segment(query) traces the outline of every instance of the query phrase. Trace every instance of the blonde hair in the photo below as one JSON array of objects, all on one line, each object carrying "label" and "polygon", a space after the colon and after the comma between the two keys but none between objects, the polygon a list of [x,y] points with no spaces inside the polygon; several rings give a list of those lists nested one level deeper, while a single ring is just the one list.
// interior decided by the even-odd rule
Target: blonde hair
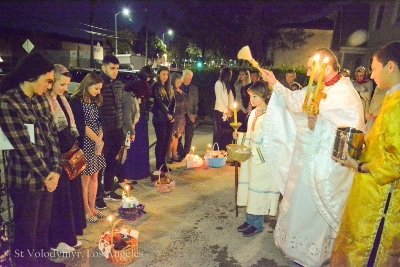
[{"label": "blonde hair", "polygon": [[241,84],[240,77],[240,73],[242,72],[246,74],[246,84],[250,84],[251,82],[250,76],[250,72],[247,70],[240,70],[238,76],[237,80],[236,80],[235,84]]}]

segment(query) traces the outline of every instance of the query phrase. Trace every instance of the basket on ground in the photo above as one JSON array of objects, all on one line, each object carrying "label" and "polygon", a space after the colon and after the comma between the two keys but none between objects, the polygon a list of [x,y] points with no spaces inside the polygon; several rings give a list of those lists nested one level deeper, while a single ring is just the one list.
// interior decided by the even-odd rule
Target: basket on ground
[{"label": "basket on ground", "polygon": [[[164,165],[162,165],[159,170],[159,179],[154,183],[156,188],[158,192],[163,193],[168,193],[174,191],[175,187],[175,181],[170,179],[170,173],[168,169],[168,175],[166,172],[164,178],[161,178],[161,170]],[[167,167],[166,164],[165,166]]]},{"label": "basket on ground", "polygon": [[[122,266],[128,265],[134,262],[138,259],[139,254],[138,249],[138,238],[139,232],[135,230],[128,229],[126,224],[124,220],[120,219],[115,222],[112,227],[111,233],[107,231],[103,233],[99,241],[98,247],[107,260],[111,263],[115,265]],[[115,228],[119,223],[123,223],[124,227],[122,228]]]},{"label": "basket on ground", "polygon": [[[213,148],[212,146],[212,151],[206,153],[206,155],[204,156],[206,164],[209,167],[216,168],[220,168],[224,166],[225,166],[227,158],[226,155],[227,154],[223,151],[221,151],[220,152],[218,143],[214,143]],[[216,152],[214,149],[215,145],[217,145],[218,149]]]},{"label": "basket on ground", "polygon": [[250,158],[252,154],[251,152],[251,148],[246,147],[246,146],[234,144],[229,144],[228,146],[227,144],[228,160],[229,161],[234,161],[243,162]]}]

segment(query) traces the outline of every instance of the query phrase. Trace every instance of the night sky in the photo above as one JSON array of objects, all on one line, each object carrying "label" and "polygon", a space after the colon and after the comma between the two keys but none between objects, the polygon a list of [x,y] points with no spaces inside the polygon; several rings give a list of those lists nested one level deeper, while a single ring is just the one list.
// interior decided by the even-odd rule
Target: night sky
[{"label": "night sky", "polygon": [[[20,1],[4,0],[0,2],[0,26],[6,26],[21,29],[39,30],[77,37],[89,38],[89,34],[84,31],[90,30],[89,24],[90,8],[88,1],[63,1],[59,0],[45,1]],[[145,22],[145,17],[144,10],[147,9],[149,17],[149,29],[155,32],[160,36],[167,31],[168,26],[164,18],[167,13],[173,16],[179,16],[179,13],[173,1],[164,0],[133,1],[99,0],[95,2],[93,26],[98,27],[93,30],[102,34],[114,35],[115,29],[114,23],[115,19],[115,14],[121,11],[125,7],[131,10],[130,19],[121,14],[118,15],[118,28],[126,26],[132,26],[135,31],[139,31]],[[255,1],[256,3],[268,5],[267,12],[282,19],[282,23],[301,22],[313,20],[326,17],[331,14],[347,1]],[[200,1],[199,15],[221,1]],[[238,1],[224,1],[228,10],[235,10],[235,6]]]},{"label": "night sky", "polygon": [[[82,24],[89,25],[90,11],[90,7],[88,1],[62,1],[58,0],[48,1],[9,1],[0,1],[0,25],[21,29],[26,29],[41,30],[47,32],[54,32],[71,36],[89,38],[89,34],[84,31],[91,28]],[[130,19],[121,13],[117,17],[118,28],[130,25],[137,31],[144,25],[145,20],[144,9],[147,8],[149,15],[149,27],[151,31],[155,31],[159,36],[167,30],[167,26],[162,19],[162,13],[173,9],[169,1],[97,1],[94,10],[94,15],[93,26],[98,27],[93,30],[103,34],[114,35],[115,28],[114,24],[115,18],[115,14],[121,11],[125,7],[131,10]]]}]

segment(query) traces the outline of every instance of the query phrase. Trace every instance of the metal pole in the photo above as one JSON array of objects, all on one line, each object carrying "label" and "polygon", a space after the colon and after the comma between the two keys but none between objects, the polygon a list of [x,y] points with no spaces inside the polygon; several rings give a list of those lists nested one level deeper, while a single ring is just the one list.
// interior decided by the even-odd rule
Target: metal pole
[{"label": "metal pole", "polygon": [[118,41],[117,32],[117,15],[121,12],[119,12],[115,14],[115,55],[119,54],[118,53],[118,49],[117,46],[118,42],[117,39]]},{"label": "metal pole", "polygon": [[145,17],[146,21],[145,20],[146,25],[145,40],[145,59],[146,57],[145,62],[147,67],[148,63],[148,20],[147,9],[145,9],[146,19]]}]

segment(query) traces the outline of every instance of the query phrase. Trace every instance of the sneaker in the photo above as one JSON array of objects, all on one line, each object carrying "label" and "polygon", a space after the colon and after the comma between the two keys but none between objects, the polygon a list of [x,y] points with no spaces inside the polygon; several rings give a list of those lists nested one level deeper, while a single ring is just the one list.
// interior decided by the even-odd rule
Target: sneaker
[{"label": "sneaker", "polygon": [[56,248],[51,248],[51,250],[59,253],[70,253],[76,250],[74,249],[76,248],[74,248],[63,242],[60,242]]},{"label": "sneaker", "polygon": [[243,236],[248,237],[250,237],[262,232],[263,231],[258,230],[253,226],[251,226],[243,232]]},{"label": "sneaker", "polygon": [[103,197],[98,197],[100,198],[96,198],[95,204],[95,208],[99,210],[107,209],[107,207],[104,201]]},{"label": "sneaker", "polygon": [[113,191],[111,191],[111,192],[104,195],[104,199],[107,200],[112,200],[117,201],[122,200],[122,196],[120,195],[119,195]]},{"label": "sneaker", "polygon": [[243,232],[247,230],[250,226],[247,222],[245,222],[237,228],[238,233],[239,232]]}]

